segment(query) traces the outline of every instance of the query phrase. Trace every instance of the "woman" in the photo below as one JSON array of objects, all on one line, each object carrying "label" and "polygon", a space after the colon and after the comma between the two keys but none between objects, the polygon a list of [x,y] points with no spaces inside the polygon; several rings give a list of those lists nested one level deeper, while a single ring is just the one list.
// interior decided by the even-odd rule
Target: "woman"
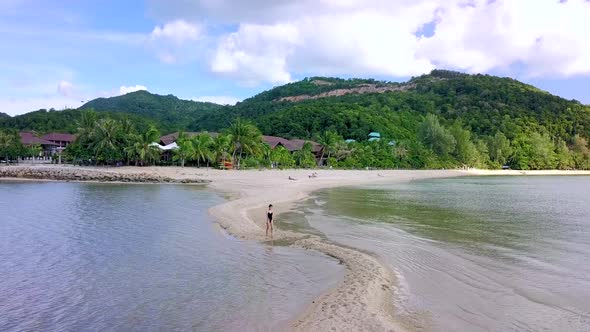
[{"label": "woman", "polygon": [[268,236],[269,229],[270,227],[270,231],[272,237],[273,229],[273,223],[272,225],[273,219],[273,214],[272,205],[271,203],[268,207],[267,213],[266,230],[266,236]]}]

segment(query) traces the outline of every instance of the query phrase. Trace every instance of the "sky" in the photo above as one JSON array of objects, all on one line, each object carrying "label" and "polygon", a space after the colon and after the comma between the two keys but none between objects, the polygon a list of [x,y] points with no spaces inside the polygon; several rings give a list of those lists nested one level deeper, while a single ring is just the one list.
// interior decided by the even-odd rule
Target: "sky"
[{"label": "sky", "polygon": [[437,68],[512,77],[568,99],[590,103],[590,41],[590,0],[248,0],[91,0],[0,0],[0,112],[15,115],[43,108],[79,107],[83,102],[99,97],[111,97],[141,89],[160,94],[174,94],[180,98],[231,104],[272,87],[311,76],[363,77],[394,81],[404,81]]}]

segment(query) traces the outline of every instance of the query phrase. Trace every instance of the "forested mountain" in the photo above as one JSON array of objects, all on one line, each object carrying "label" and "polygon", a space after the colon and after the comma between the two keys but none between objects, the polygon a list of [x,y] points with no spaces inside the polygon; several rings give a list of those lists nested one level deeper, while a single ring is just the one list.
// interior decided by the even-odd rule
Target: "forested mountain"
[{"label": "forested mountain", "polygon": [[[21,131],[35,131],[41,134],[49,132],[54,132],[75,133],[78,129],[82,111],[75,109],[67,109],[65,110],[40,110],[12,117],[0,118],[0,129],[11,129]],[[113,118],[119,120],[128,119],[134,122],[138,128],[147,128],[150,124],[159,125],[157,121],[137,115],[121,112],[113,111],[97,113],[99,118]]]},{"label": "forested mountain", "polygon": [[120,112],[142,116],[156,121],[160,126],[160,130],[167,132],[179,130],[187,128],[190,123],[203,112],[211,112],[220,109],[222,106],[212,103],[183,100],[171,95],[164,96],[150,93],[146,91],[138,91],[115,97],[107,98],[97,98],[83,105],[78,109],[93,109],[98,112]]},{"label": "forested mountain", "polygon": [[[353,139],[362,144],[367,143],[369,132],[380,132],[384,143],[395,142],[397,161],[390,161],[391,154],[384,145],[378,152],[372,145],[353,146],[339,157],[342,166],[375,165],[381,167],[450,167],[462,164],[498,167],[507,163],[516,168],[590,168],[590,153],[587,140],[590,136],[590,107],[573,100],[566,100],[512,79],[483,75],[472,75],[436,69],[429,74],[413,78],[403,83],[396,83],[363,79],[346,79],[315,77],[273,88],[243,101],[234,106],[225,106],[181,100],[173,96],[161,96],[142,91],[112,98],[99,98],[84,105],[81,109],[92,108],[102,117],[106,116],[121,119],[130,117],[141,129],[152,123],[163,133],[181,130],[196,131],[220,131],[239,118],[251,121],[265,134],[289,138],[318,139],[328,131],[343,139]],[[53,111],[42,110],[10,118],[0,118],[0,127],[41,131],[75,131],[80,114],[79,110]],[[381,157],[366,160],[358,161],[381,153]]]},{"label": "forested mountain", "polygon": [[[262,93],[232,107],[226,107],[220,112],[205,112],[191,124],[190,129],[195,130],[205,129],[214,130],[225,127],[236,117],[246,118],[255,122],[265,134],[292,137],[310,138],[327,129],[333,129],[344,137],[363,140],[370,131],[378,131],[387,136],[402,139],[410,139],[415,137],[417,126],[427,113],[437,114],[445,125],[457,121],[477,135],[490,135],[501,129],[510,139],[523,129],[534,130],[543,127],[553,136],[567,138],[579,133],[586,137],[590,136],[590,108],[575,101],[568,101],[512,79],[483,75],[469,75],[447,71],[437,70],[428,75],[420,76],[402,84],[359,80],[347,80],[320,78],[312,78],[278,87]],[[379,93],[352,93],[339,96],[303,100],[298,102],[280,101],[283,97],[305,94],[313,96],[347,86],[356,88],[360,85],[372,85],[376,88],[390,86],[398,90]],[[334,85],[316,84],[318,80],[335,83]]]},{"label": "forested mountain", "polygon": [[0,118],[6,118],[10,117],[8,114],[0,112]]}]

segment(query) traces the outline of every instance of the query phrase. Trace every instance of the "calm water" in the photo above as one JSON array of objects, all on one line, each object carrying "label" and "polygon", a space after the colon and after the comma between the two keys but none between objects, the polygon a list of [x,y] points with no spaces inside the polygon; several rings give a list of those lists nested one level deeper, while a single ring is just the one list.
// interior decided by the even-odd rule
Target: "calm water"
[{"label": "calm water", "polygon": [[305,205],[307,222],[332,240],[374,252],[400,276],[399,295],[395,299],[401,315],[413,320],[425,322],[435,330],[442,331],[590,331],[590,177],[487,177],[483,178],[463,178],[420,181],[403,185],[330,190],[320,193]]},{"label": "calm water", "polygon": [[70,183],[0,183],[0,331],[90,331],[253,330],[274,330],[283,326],[311,300],[340,280],[343,270],[335,261],[320,255],[289,248],[267,246],[235,240],[221,233],[207,215],[207,208],[222,201],[220,197],[194,186],[78,184]]}]

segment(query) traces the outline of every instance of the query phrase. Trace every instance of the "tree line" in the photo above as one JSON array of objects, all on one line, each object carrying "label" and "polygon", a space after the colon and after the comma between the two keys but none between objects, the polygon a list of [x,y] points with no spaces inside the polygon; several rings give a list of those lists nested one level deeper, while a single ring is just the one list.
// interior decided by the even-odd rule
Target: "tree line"
[{"label": "tree line", "polygon": [[[292,153],[282,146],[272,149],[263,141],[261,132],[252,122],[237,118],[225,129],[214,135],[204,132],[194,136],[181,132],[176,141],[178,148],[172,151],[172,162],[181,166],[189,165],[222,167],[227,163],[239,168],[253,168],[272,167],[289,168],[296,167],[311,168],[323,165],[331,167],[352,169],[375,168],[444,168],[471,167],[496,169],[505,166],[515,169],[590,169],[590,147],[586,138],[578,134],[570,141],[552,137],[547,131],[534,130],[519,132],[510,139],[499,129],[492,135],[476,136],[458,120],[447,126],[443,125],[437,115],[427,114],[417,126],[414,139],[407,139],[384,135],[380,140],[374,141],[363,140],[348,142],[336,130],[326,130],[315,136],[314,140],[322,147],[318,161],[310,143],[306,143],[301,150]],[[64,150],[64,158],[70,162],[109,165],[121,164],[140,166],[170,164],[161,158],[162,152],[153,142],[159,142],[160,132],[152,125],[140,129],[130,119],[99,118],[94,111],[84,111],[77,125],[77,139]],[[38,156],[41,149],[40,145],[23,146],[17,131],[4,129],[0,134],[0,157],[9,160],[23,157]]]},{"label": "tree line", "polygon": [[[262,133],[250,122],[237,118],[230,126],[219,134],[212,135],[206,131],[192,137],[182,131],[176,140],[177,148],[172,151],[172,162],[184,167],[186,163],[198,167],[205,166],[224,167],[226,162],[238,168],[267,167],[279,167],[283,168],[300,167],[315,167],[315,161],[310,143],[306,143],[301,150],[292,154],[283,147],[272,149],[262,140]],[[153,125],[142,131],[137,130],[129,120],[116,120],[108,118],[98,119],[94,111],[85,111],[78,123],[77,140],[67,147],[64,153],[66,158],[76,163],[86,163],[108,165],[133,165],[140,166],[170,164],[161,158],[163,153],[158,146],[152,143],[158,143],[160,139],[160,133]]]}]

